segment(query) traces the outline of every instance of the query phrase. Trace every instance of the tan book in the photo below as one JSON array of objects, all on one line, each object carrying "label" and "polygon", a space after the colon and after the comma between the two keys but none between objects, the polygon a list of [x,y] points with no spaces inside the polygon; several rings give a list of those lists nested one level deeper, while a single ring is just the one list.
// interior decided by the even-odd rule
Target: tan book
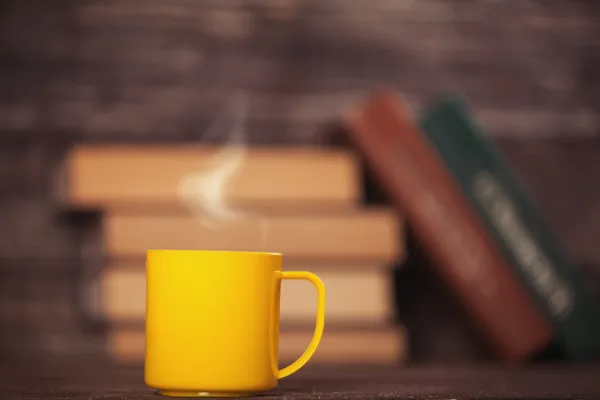
[{"label": "tan book", "polygon": [[124,144],[101,145],[97,144],[74,145],[67,151],[63,167],[58,177],[57,195],[60,200],[72,206],[107,209],[141,203],[168,205],[192,202],[210,204],[218,200],[230,203],[293,204],[297,206],[309,204],[325,204],[353,205],[359,201],[361,193],[359,167],[357,161],[350,153],[332,149],[288,147],[259,147],[209,146],[193,144],[162,144],[158,145]]},{"label": "tan book", "polygon": [[[286,266],[284,270],[306,270],[316,273],[324,282],[326,289],[326,319],[327,323],[354,325],[360,324],[373,325],[384,325],[392,320],[394,312],[392,297],[391,277],[384,265],[368,265],[360,266],[307,264]],[[143,323],[145,319],[146,303],[146,279],[144,260],[137,262],[119,263],[111,264],[101,273],[99,285],[99,299],[101,314],[110,324],[127,323]],[[314,325],[317,307],[317,298],[315,288],[310,282],[299,280],[282,280],[280,315],[282,324],[299,325]]]},{"label": "tan book", "polygon": [[[378,330],[368,329],[342,330],[328,329],[327,324],[320,344],[310,362],[312,364],[376,364],[401,365],[407,359],[407,338],[406,333],[402,327],[391,327]],[[128,364],[143,363],[145,350],[145,331],[141,328],[124,328],[109,331],[107,335],[107,352],[115,361]],[[280,367],[284,367],[299,357],[307,347],[313,335],[312,330],[280,330],[279,353]]]},{"label": "tan book", "polygon": [[317,260],[329,260],[383,262],[399,259],[404,253],[400,217],[395,212],[383,209],[312,215],[273,215],[260,217],[244,216],[229,221],[208,221],[193,215],[178,213],[168,214],[107,212],[103,220],[103,239],[105,251],[109,259],[144,257],[148,249],[184,249],[262,251],[283,253],[287,260],[298,258]]}]

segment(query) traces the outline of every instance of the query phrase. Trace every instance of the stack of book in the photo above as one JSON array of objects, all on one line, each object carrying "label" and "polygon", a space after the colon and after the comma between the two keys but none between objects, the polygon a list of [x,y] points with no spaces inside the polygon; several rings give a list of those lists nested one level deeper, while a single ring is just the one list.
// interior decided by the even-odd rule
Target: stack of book
[{"label": "stack of book", "polygon": [[[325,334],[311,363],[401,363],[405,356],[406,340],[404,329],[394,321],[393,290],[387,266],[404,258],[403,220],[394,208],[368,207],[361,205],[361,179],[359,161],[349,152],[316,148],[206,146],[195,144],[158,145],[120,144],[88,144],[74,146],[67,152],[60,176],[58,193],[61,202],[71,208],[101,210],[101,233],[105,264],[97,282],[100,313],[107,324],[107,350],[116,360],[124,362],[141,362],[144,356],[145,282],[145,256],[148,249],[178,249],[264,251],[284,253],[284,270],[308,270],[321,276],[327,291]],[[286,281],[282,283],[281,308],[280,361],[283,366],[300,356],[311,340],[316,316],[316,292],[310,282]]]},{"label": "stack of book", "polygon": [[568,258],[535,206],[534,202],[469,113],[464,99],[454,94],[447,95],[425,109],[420,116],[414,115],[399,95],[392,91],[380,91],[348,112],[345,121],[351,139],[364,155],[372,172],[398,209],[402,210],[424,252],[432,262],[432,266],[467,312],[498,360],[509,362],[522,362],[548,356],[565,361],[580,362],[600,359],[600,314],[597,304],[584,285],[577,269]]}]

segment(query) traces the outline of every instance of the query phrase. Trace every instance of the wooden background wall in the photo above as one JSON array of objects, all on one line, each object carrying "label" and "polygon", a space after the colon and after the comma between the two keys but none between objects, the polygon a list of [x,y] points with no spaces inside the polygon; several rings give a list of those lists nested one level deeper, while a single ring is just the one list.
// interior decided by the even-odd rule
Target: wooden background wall
[{"label": "wooden background wall", "polygon": [[[392,86],[406,93],[416,110],[439,91],[456,90],[468,96],[479,120],[498,143],[534,193],[571,254],[584,263],[600,263],[600,21],[600,7],[596,1],[548,0],[231,0],[57,0],[51,1],[9,0],[0,4],[0,253],[5,269],[22,268],[68,270],[57,281],[51,300],[63,304],[71,300],[73,268],[81,254],[78,229],[55,219],[50,191],[53,170],[65,146],[74,141],[151,141],[200,140],[217,115],[229,106],[236,92],[247,92],[251,108],[245,125],[248,144],[326,144],[329,125],[343,109],[377,86]],[[65,315],[47,331],[68,325],[74,316]],[[226,137],[217,135],[203,140],[222,140]],[[598,276],[600,268],[585,270]]]}]

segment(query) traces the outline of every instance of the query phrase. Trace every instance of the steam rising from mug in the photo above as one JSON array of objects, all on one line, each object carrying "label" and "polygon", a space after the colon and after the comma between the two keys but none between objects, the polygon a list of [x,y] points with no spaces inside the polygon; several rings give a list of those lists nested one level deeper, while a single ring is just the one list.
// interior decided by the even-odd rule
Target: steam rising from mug
[{"label": "steam rising from mug", "polygon": [[[223,125],[231,120],[233,122],[227,141],[216,153],[209,162],[209,166],[183,176],[179,182],[178,193],[183,202],[188,206],[193,215],[201,224],[210,229],[220,229],[228,222],[233,222],[246,218],[259,218],[262,244],[266,242],[267,226],[266,219],[237,210],[226,197],[226,188],[241,170],[247,153],[247,147],[244,131],[244,122],[247,114],[248,102],[248,97],[246,93],[240,92],[234,97],[233,106],[225,109],[212,125],[204,136],[209,137],[215,135],[220,136],[226,131]],[[232,118],[227,118],[230,111]]]}]

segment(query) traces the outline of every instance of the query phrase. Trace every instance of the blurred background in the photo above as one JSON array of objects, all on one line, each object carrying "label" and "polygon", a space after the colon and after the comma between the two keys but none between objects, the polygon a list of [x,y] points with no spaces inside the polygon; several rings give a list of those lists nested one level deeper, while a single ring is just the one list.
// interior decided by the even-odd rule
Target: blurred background
[{"label": "blurred background", "polygon": [[[415,111],[441,91],[456,91],[469,98],[474,115],[529,190],[592,291],[600,293],[600,8],[595,1],[465,0],[189,0],[51,1],[7,0],[0,4],[0,335],[0,356],[9,363],[46,357],[109,356],[120,362],[139,361],[143,343],[138,326],[143,319],[143,261],[136,252],[146,244],[162,244],[160,237],[138,238],[135,226],[207,238],[210,248],[284,248],[293,266],[316,271],[331,288],[331,339],[318,362],[439,363],[490,360],[447,299],[451,297],[423,268],[401,270],[409,251],[419,252],[401,210],[394,209],[352,148],[330,145],[343,113],[377,88],[388,87],[401,91]],[[231,195],[267,220],[278,240],[255,241],[261,231],[257,224],[230,225],[216,240],[209,226],[183,221],[180,213],[185,195],[173,190],[182,182],[168,181],[169,171],[192,172],[179,164],[196,157],[194,152],[167,150],[201,144],[217,152],[198,155],[197,169],[215,161],[219,153],[239,167],[241,188]],[[287,345],[292,359],[311,338],[303,334],[315,303],[311,289],[291,288],[282,313],[289,313]],[[100,147],[117,143],[132,145],[128,154]],[[202,241],[192,242],[170,235],[174,245],[202,246]],[[244,153],[221,152],[233,143],[243,145]],[[113,186],[121,174],[136,181]],[[243,95],[244,113],[234,104]],[[315,179],[300,183],[304,172]],[[364,350],[348,356],[348,348]],[[175,211],[164,211],[172,200]]]}]

